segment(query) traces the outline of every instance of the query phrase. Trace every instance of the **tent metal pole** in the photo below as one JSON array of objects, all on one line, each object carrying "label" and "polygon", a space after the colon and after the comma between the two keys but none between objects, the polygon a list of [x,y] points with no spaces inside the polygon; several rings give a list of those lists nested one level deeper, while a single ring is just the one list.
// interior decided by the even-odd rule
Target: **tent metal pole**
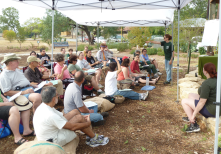
[{"label": "tent metal pole", "polygon": [[[219,105],[216,105],[216,120],[215,135],[214,153],[215,154],[219,153],[218,152],[218,141],[219,125],[219,120],[220,106],[220,102],[221,82],[220,78],[221,76],[221,48],[219,48],[218,51],[219,55],[218,53],[218,63],[217,68],[218,66],[217,71],[218,69],[217,74],[218,72],[217,77],[217,85],[216,98],[216,102],[219,102]],[[219,27],[219,47],[221,47],[221,30]],[[221,17],[221,7],[219,7],[219,17]],[[219,25],[221,25],[221,20],[219,20]],[[221,0],[218,2],[221,3]]]},{"label": "tent metal pole", "polygon": [[166,22],[165,24],[165,36],[166,34]]},{"label": "tent metal pole", "polygon": [[98,21],[97,28],[97,39],[98,49],[99,51],[99,23]]},{"label": "tent metal pole", "polygon": [[179,26],[180,22],[179,24],[180,20],[180,0],[178,0],[178,38],[177,43],[178,41],[177,46],[177,101],[175,102],[179,102],[179,88],[178,84],[179,78],[179,33],[180,27]]},{"label": "tent metal pole", "polygon": [[[173,60],[172,62],[171,75],[171,87],[173,84]],[[173,23],[171,24],[172,28],[172,51],[173,49],[173,29],[174,31],[173,27]]]},{"label": "tent metal pole", "polygon": [[76,22],[76,55],[78,51],[77,47],[78,49],[78,24]]},{"label": "tent metal pole", "polygon": [[52,0],[52,6],[53,4],[52,11],[52,41],[51,39],[52,43],[52,48],[51,61],[51,74],[53,74],[53,56],[54,42],[54,0]]}]

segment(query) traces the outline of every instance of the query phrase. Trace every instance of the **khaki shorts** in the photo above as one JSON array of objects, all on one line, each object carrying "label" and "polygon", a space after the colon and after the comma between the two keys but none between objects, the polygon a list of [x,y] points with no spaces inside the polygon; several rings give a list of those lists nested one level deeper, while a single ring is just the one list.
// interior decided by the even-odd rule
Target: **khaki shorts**
[{"label": "khaki shorts", "polygon": [[60,144],[58,145],[63,146],[75,139],[77,136],[74,131],[73,131],[66,129],[62,129],[60,130],[59,131],[57,135],[58,136],[54,138],[53,141],[55,143]]},{"label": "khaki shorts", "polygon": [[91,75],[86,75],[85,80],[89,82],[91,82],[93,76]]}]

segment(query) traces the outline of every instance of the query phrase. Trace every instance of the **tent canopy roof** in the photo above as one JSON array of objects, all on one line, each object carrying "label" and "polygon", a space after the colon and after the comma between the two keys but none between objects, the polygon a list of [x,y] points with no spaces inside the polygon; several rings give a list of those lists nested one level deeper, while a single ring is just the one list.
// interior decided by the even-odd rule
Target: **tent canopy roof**
[{"label": "tent canopy roof", "polygon": [[77,23],[81,25],[93,26],[97,26],[99,24],[100,26],[115,27],[127,26],[132,27],[153,26],[168,26],[172,21],[173,23],[174,13],[174,9],[151,10],[139,10],[129,9],[126,9],[122,10],[114,10],[116,11],[108,10],[104,10],[103,9],[102,14],[100,10],[77,10],[59,11],[62,13],[73,20]]},{"label": "tent canopy roof", "polygon": [[[126,9],[177,9],[178,7],[178,2],[179,0],[54,0],[54,4],[54,8],[57,10],[64,10],[91,9],[107,9],[111,10]],[[13,0],[16,1],[21,2],[41,7],[49,9],[53,9],[53,5],[52,0]],[[193,0],[180,0],[180,4],[180,8],[182,8],[188,4],[188,3]]]}]

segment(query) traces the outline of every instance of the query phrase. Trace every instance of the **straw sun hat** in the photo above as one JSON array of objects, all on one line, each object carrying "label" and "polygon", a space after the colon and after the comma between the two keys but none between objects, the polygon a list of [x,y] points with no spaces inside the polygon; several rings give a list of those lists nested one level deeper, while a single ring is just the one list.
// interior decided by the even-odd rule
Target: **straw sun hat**
[{"label": "straw sun hat", "polygon": [[19,58],[16,54],[12,53],[11,54],[7,54],[5,55],[3,61],[2,59],[1,63],[4,63],[8,61],[18,60],[22,58],[20,56]]}]

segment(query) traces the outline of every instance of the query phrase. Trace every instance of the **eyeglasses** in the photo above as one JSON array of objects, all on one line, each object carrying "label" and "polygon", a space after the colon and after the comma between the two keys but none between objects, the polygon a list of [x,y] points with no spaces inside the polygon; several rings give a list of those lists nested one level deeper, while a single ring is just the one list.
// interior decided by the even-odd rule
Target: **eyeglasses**
[{"label": "eyeglasses", "polygon": [[78,60],[74,60],[72,61],[76,61]]}]

